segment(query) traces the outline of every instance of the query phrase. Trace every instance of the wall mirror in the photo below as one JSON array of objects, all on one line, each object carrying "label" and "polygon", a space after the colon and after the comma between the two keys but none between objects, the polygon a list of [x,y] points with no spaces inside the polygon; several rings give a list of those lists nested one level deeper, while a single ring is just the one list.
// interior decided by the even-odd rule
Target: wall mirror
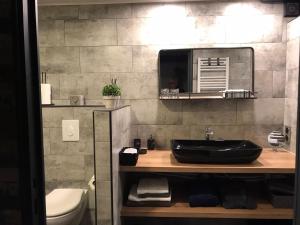
[{"label": "wall mirror", "polygon": [[254,50],[248,46],[244,48],[205,48],[191,49],[161,50],[159,54],[159,87],[160,99],[193,99],[226,98],[254,98]]}]

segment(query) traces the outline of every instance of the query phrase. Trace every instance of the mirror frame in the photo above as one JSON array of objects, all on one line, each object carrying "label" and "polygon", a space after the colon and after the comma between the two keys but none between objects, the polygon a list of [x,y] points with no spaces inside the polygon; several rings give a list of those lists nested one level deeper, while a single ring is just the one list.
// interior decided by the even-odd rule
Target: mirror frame
[{"label": "mirror frame", "polygon": [[[203,48],[193,48],[171,49],[162,49],[159,51],[158,62],[158,80],[159,84],[158,87],[159,99],[164,100],[178,100],[199,99],[228,99],[218,95],[204,95],[206,94],[200,95],[200,93],[197,97],[197,93],[194,93],[190,90],[192,90],[192,81],[191,79],[193,75],[193,51],[196,50],[200,50],[221,49],[250,49],[250,50],[252,54],[251,60],[252,59],[251,67],[252,65],[252,82],[251,86],[252,90],[251,90],[253,95],[248,98],[229,98],[232,99],[252,99],[256,98],[255,95],[255,55],[254,48],[252,47],[216,47],[208,48],[210,47],[207,47]],[[161,93],[161,70],[160,72],[161,64],[161,55],[163,52],[170,51],[190,51],[190,56],[188,64],[189,68],[188,75],[188,81],[189,91],[180,95],[176,97],[170,97],[162,96]]]}]

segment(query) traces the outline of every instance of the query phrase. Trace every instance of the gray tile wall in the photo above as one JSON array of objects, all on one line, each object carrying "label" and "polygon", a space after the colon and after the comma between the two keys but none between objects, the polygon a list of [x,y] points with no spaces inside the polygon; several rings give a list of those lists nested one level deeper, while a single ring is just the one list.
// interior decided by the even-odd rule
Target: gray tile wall
[{"label": "gray tile wall", "polygon": [[286,89],[285,96],[286,94],[285,103],[285,110],[284,125],[291,127],[291,137],[289,149],[294,152],[296,151],[296,135],[297,117],[298,95],[299,68],[300,67],[299,63],[300,51],[300,17],[288,23],[287,30],[287,39],[288,37],[287,46],[286,71]]},{"label": "gray tile wall", "polygon": [[[98,107],[93,107],[89,108],[83,107],[62,107],[56,108],[50,107],[45,107],[42,109],[43,117],[44,153],[45,167],[45,172],[46,194],[56,188],[88,188],[88,183],[94,174],[95,173],[93,143],[93,111],[100,108]],[[79,127],[80,133],[78,142],[62,142],[62,120],[79,120]],[[95,224],[95,212],[92,205],[95,200],[96,199],[90,198],[89,210],[86,213],[83,219],[83,223],[88,225]],[[89,197],[93,196],[91,193]]]},{"label": "gray tile wall", "polygon": [[[150,134],[154,135],[159,148],[168,148],[170,138],[204,138],[203,131],[206,126],[212,127],[215,131],[215,138],[248,138],[266,147],[266,136],[270,131],[283,127],[284,113],[286,49],[286,21],[283,17],[283,4],[264,4],[257,1],[241,2],[205,2],[162,4],[134,4],[112,5],[73,6],[39,7],[39,14],[41,71],[48,71],[49,79],[54,89],[54,102],[65,102],[70,94],[84,94],[89,102],[102,101],[101,90],[105,83],[110,82],[110,78],[115,77],[122,88],[122,98],[124,103],[131,105],[131,117],[133,133],[133,137],[139,137],[145,140]],[[158,100],[158,81],[157,62],[159,49],[170,48],[207,47],[236,47],[253,47],[255,51],[255,86],[259,91],[257,100],[238,101],[222,101],[218,100],[200,101],[179,101],[165,102]]]},{"label": "gray tile wall", "polygon": [[112,111],[95,111],[95,154],[96,176],[97,224],[105,225],[117,225],[121,224],[119,215],[122,204],[122,196],[121,189],[122,185],[121,181],[121,177],[119,177],[119,151],[123,148],[121,147],[129,146],[130,138],[130,107],[125,107],[120,109]]}]

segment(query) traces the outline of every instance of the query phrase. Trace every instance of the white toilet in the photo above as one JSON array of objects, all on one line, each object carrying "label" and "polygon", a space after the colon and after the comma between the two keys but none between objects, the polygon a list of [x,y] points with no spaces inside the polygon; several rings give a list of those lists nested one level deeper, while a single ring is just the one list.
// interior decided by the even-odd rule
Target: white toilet
[{"label": "white toilet", "polygon": [[85,212],[87,205],[87,190],[83,189],[55,189],[46,196],[46,205],[47,225],[79,225]]}]

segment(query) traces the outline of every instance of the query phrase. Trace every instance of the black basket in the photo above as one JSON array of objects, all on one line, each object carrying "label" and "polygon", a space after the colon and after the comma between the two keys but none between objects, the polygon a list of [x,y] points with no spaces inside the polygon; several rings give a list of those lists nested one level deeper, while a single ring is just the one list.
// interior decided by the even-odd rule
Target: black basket
[{"label": "black basket", "polygon": [[138,153],[133,154],[131,153],[124,153],[125,150],[131,147],[124,147],[119,153],[119,161],[120,165],[129,166],[135,166],[137,162],[138,158]]}]

